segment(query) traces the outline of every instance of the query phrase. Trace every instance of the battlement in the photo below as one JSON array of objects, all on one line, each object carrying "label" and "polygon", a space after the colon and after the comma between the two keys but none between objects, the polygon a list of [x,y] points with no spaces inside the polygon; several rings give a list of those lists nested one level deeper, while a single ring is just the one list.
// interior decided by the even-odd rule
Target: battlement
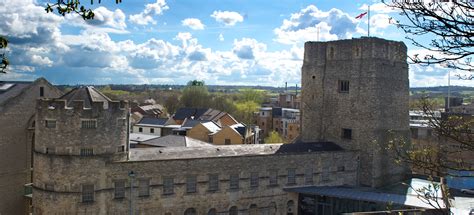
[{"label": "battlement", "polygon": [[407,55],[407,46],[402,42],[392,41],[374,37],[364,37],[360,38],[323,42],[315,42],[311,41],[305,43],[304,64],[323,64],[328,61],[344,61],[358,59],[380,59],[395,62],[406,63]]},{"label": "battlement", "polygon": [[74,110],[75,112],[79,112],[83,111],[100,113],[101,112],[108,112],[110,115],[110,112],[115,112],[118,114],[122,114],[128,111],[129,105],[128,101],[108,101],[110,102],[97,101],[91,102],[90,107],[86,107],[85,101],[81,100],[75,100],[71,101],[68,106],[68,101],[64,99],[48,99],[44,98],[37,101],[37,108],[39,111],[44,110],[53,111],[70,110]]}]

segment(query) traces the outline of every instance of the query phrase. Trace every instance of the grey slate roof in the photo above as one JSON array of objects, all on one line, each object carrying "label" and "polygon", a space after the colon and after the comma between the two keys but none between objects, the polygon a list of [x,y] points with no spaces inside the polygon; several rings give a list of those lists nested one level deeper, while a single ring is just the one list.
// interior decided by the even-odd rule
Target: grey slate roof
[{"label": "grey slate roof", "polygon": [[199,120],[187,118],[183,123],[181,127],[186,128],[192,128],[200,123],[205,123],[210,121],[208,120]]},{"label": "grey slate roof", "polygon": [[33,82],[12,81],[11,81],[1,81],[0,83],[0,87],[5,86],[9,84],[13,84],[12,86],[7,89],[3,90],[0,90],[0,105],[1,105],[11,99],[19,95],[23,92],[23,90],[30,86]]},{"label": "grey slate roof", "polygon": [[145,125],[143,124],[149,125],[164,126],[165,124],[168,120],[168,118],[160,118],[144,117],[136,124],[139,125]]},{"label": "grey slate roof", "polygon": [[85,87],[79,87],[72,90],[67,93],[61,97],[59,98],[67,100],[67,106],[71,106],[72,101],[77,100],[85,101],[84,102],[84,107],[89,108],[91,108],[91,104],[94,102],[104,102],[104,107],[107,107],[108,103],[108,102],[113,101],[112,100],[93,87],[89,86]]},{"label": "grey slate roof", "polygon": [[[169,135],[161,138],[168,137],[170,139],[163,139],[166,141],[158,142],[162,138],[155,139],[148,141],[142,142],[142,144],[146,144],[155,142],[155,145],[162,148],[132,148],[130,152],[130,161],[164,160],[177,159],[189,159],[200,158],[221,157],[244,156],[283,154],[306,153],[311,153],[325,151],[342,151],[342,149],[335,150],[334,143],[306,143],[296,146],[289,146],[297,144],[253,144],[231,145],[214,145],[206,143],[196,147],[190,147],[188,142],[188,147],[178,147],[183,145],[183,140],[178,138],[186,138],[183,136],[175,136]],[[165,146],[170,146],[170,144],[177,147],[162,147]]]},{"label": "grey slate roof", "polygon": [[169,135],[165,136],[141,142],[140,144],[142,144],[159,147],[205,147],[212,146],[212,144],[200,141],[189,137],[176,135]]}]

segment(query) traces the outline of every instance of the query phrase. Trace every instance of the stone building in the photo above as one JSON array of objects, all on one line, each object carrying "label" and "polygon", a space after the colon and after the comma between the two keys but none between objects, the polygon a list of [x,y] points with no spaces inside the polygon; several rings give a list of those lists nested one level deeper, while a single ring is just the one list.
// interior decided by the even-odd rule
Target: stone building
[{"label": "stone building", "polygon": [[62,93],[43,78],[40,78],[32,82],[26,82],[12,81],[0,82],[0,183],[0,214],[25,214],[29,205],[30,199],[29,193],[24,192],[25,184],[31,183],[32,154],[31,149],[34,141],[34,137],[35,119],[34,121],[36,99],[47,97],[59,97]]},{"label": "stone building", "polygon": [[301,137],[304,142],[323,141],[335,142],[346,149],[359,150],[361,170],[359,174],[359,184],[375,187],[400,180],[403,175],[404,169],[394,164],[387,156],[384,145],[393,137],[400,137],[408,141],[410,136],[409,123],[409,89],[407,55],[407,47],[401,42],[397,42],[376,38],[363,37],[359,39],[343,40],[328,42],[305,42],[305,52],[302,70],[302,103],[301,107],[302,119]]},{"label": "stone building", "polygon": [[[111,101],[90,88],[79,88],[60,98],[39,100],[37,106],[34,157],[33,205],[35,214],[160,214],[164,215],[179,214],[298,214],[298,205],[309,203],[303,198],[310,198],[316,205],[310,214],[332,214],[356,211],[362,208],[341,209],[345,200],[324,197],[335,192],[321,194],[321,187],[331,188],[368,186],[375,187],[382,185],[403,177],[403,171],[395,167],[385,156],[383,145],[393,134],[409,135],[408,120],[408,75],[406,61],[406,47],[401,43],[374,38],[326,42],[309,42],[305,44],[305,55],[302,73],[303,90],[302,99],[302,127],[301,140],[291,144],[232,145],[188,147],[128,148],[128,103]],[[315,190],[320,193],[310,196]]]}]

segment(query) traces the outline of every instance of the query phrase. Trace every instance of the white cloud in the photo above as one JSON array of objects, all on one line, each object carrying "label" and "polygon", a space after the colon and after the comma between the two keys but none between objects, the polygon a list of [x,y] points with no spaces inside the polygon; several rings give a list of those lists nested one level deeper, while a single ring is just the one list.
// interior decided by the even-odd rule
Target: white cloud
[{"label": "white cloud", "polygon": [[222,33],[220,33],[218,39],[218,40],[222,42],[223,40],[224,42],[224,37]]},{"label": "white cloud", "polygon": [[296,13],[292,14],[289,19],[285,19],[280,27],[275,29],[274,32],[277,36],[276,41],[286,44],[290,44],[301,43],[310,40],[317,40],[319,35],[319,40],[329,40],[349,38],[353,35],[352,34],[357,32],[357,23],[355,19],[342,11],[334,8],[328,11],[322,11],[313,5],[309,5],[309,6]]},{"label": "white cloud", "polygon": [[266,45],[262,43],[259,43],[257,40],[249,38],[244,38],[240,40],[234,40],[233,52],[240,58],[243,59],[255,59],[259,57],[262,53],[266,51]]},{"label": "white cloud", "polygon": [[[372,14],[372,12],[379,13],[393,13],[398,11],[391,7],[390,7],[383,3],[379,2],[380,3],[371,4],[370,6],[370,10]],[[363,4],[359,9],[360,10],[366,11],[368,10],[368,6],[367,4]]]},{"label": "white cloud", "polygon": [[127,26],[125,22],[125,18],[126,18],[125,14],[119,9],[114,10],[116,11],[111,11],[106,8],[101,6],[95,9],[94,10],[94,19],[88,20],[86,22],[92,25],[99,25],[108,26],[117,29],[125,29]]},{"label": "white cloud", "polygon": [[199,19],[193,18],[189,18],[182,20],[182,25],[185,26],[186,26],[194,30],[203,30],[205,26]]},{"label": "white cloud", "polygon": [[153,16],[160,15],[164,12],[162,11],[168,10],[169,8],[165,1],[166,0],[156,0],[156,2],[151,4],[147,4],[145,7],[144,11],[138,14],[130,15],[129,17],[129,21],[134,24],[141,25],[156,24],[156,22],[153,17]]},{"label": "white cloud", "polygon": [[214,11],[211,15],[216,21],[224,24],[227,26],[233,26],[238,22],[243,22],[244,19],[243,16],[236,12],[230,11]]}]

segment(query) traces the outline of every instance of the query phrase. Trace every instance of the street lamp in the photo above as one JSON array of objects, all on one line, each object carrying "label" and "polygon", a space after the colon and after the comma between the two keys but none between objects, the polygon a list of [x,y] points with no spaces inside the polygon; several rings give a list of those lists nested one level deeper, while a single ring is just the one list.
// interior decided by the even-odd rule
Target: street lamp
[{"label": "street lamp", "polygon": [[129,204],[130,208],[130,215],[133,215],[134,214],[133,209],[133,180],[135,176],[135,172],[133,170],[129,172],[128,175],[130,178],[130,196],[129,200],[130,206]]}]

